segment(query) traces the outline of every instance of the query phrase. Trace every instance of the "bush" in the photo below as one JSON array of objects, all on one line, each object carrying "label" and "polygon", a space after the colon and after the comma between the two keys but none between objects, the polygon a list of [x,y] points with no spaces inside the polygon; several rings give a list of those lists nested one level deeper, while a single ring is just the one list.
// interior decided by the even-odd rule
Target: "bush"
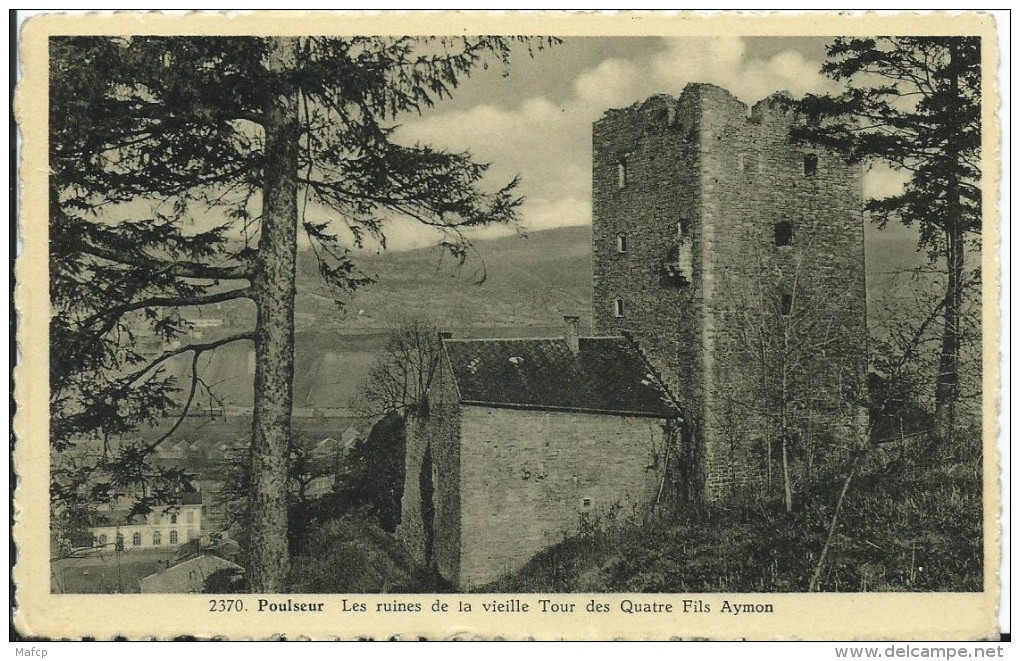
[{"label": "bush", "polygon": [[328,522],[310,534],[302,551],[292,559],[288,591],[296,593],[372,593],[406,591],[416,575],[416,568],[400,542],[374,525],[350,519],[339,519]]}]

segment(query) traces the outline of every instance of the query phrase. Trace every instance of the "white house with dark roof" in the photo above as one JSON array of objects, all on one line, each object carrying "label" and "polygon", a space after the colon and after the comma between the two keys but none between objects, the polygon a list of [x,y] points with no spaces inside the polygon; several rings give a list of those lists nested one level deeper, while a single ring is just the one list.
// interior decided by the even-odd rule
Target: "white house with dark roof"
[{"label": "white house with dark roof", "polygon": [[181,494],[176,505],[155,505],[148,514],[134,514],[127,508],[114,506],[100,510],[96,513],[90,530],[93,546],[101,550],[135,550],[176,546],[200,537],[202,522],[202,492],[186,492]]},{"label": "white house with dark roof", "polygon": [[655,500],[663,478],[664,455],[679,416],[668,393],[632,342],[623,337],[578,338],[575,318],[569,318],[566,337],[546,339],[443,340],[438,375],[428,397],[427,413],[409,423],[402,518],[398,533],[422,562],[433,564],[444,578],[461,587],[485,584],[523,565],[539,551],[577,532],[583,518],[627,514],[645,510]]}]

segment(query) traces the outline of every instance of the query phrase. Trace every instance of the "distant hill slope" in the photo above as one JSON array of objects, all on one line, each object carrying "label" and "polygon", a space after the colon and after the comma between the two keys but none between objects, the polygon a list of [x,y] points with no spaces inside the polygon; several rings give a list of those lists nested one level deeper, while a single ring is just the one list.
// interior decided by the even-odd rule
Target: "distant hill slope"
[{"label": "distant hill slope", "polygon": [[590,318],[592,280],[591,227],[572,227],[533,233],[527,236],[480,240],[475,243],[477,252],[463,265],[437,248],[359,257],[357,263],[362,272],[375,278],[375,282],[346,299],[346,312],[340,312],[319,282],[313,257],[304,253],[300,262],[298,314],[303,324],[315,319],[318,326],[325,324],[358,333],[396,328],[415,317],[429,317],[444,327],[455,329],[505,327],[558,326],[566,313]]},{"label": "distant hill slope", "polygon": [[[359,256],[356,264],[376,282],[346,297],[342,311],[319,280],[314,256],[307,250],[299,254],[296,351],[295,404],[299,407],[348,407],[388,334],[410,320],[421,317],[433,320],[439,327],[461,337],[537,337],[561,334],[563,315],[580,315],[585,333],[590,328],[592,309],[591,227],[581,226],[535,232],[526,237],[509,237],[476,241],[477,255],[461,266],[437,248]],[[900,228],[885,230],[867,229],[867,252],[869,323],[878,322],[883,315],[875,304],[895,286],[889,273],[901,266],[914,267],[926,258],[914,251],[914,237]],[[250,347],[231,346],[211,357],[205,371],[207,382],[217,384],[217,392],[229,405],[250,406],[252,387]],[[237,323],[252,323],[252,314],[237,316]],[[487,277],[478,283],[483,268]]]}]

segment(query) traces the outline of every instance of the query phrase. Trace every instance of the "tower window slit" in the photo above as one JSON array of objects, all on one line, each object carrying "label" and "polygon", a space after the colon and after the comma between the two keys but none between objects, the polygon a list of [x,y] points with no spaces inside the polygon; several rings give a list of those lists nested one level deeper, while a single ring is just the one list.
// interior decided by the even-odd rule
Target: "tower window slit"
[{"label": "tower window slit", "polygon": [[819,160],[817,155],[813,154],[804,155],[804,176],[813,176],[817,173],[817,169]]},{"label": "tower window slit", "polygon": [[793,242],[793,226],[791,221],[780,221],[775,224],[774,229],[774,241],[776,246],[790,246]]},{"label": "tower window slit", "polygon": [[790,315],[792,310],[792,295],[788,293],[783,293],[781,297],[780,308],[781,315],[785,317]]}]

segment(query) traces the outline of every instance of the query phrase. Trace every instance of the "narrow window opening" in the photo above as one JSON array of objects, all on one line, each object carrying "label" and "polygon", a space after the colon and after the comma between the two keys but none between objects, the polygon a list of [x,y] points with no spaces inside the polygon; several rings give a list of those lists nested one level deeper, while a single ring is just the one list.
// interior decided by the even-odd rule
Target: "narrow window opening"
[{"label": "narrow window opening", "polygon": [[785,317],[791,315],[792,305],[792,295],[788,293],[783,293],[781,297],[781,304],[780,309],[781,315]]},{"label": "narrow window opening", "polygon": [[170,544],[174,545],[179,543],[178,542],[178,533],[175,529],[170,532]]},{"label": "narrow window opening", "polygon": [[627,164],[622,158],[617,164],[617,184],[619,189],[626,187],[628,180]]},{"label": "narrow window opening", "polygon": [[622,299],[615,299],[613,303],[613,311],[614,317],[620,318],[624,316],[624,303]]},{"label": "narrow window opening", "polygon": [[584,508],[588,508],[590,507],[592,503],[592,499],[589,497],[585,497],[583,498],[582,499],[581,506]]},{"label": "narrow window opening", "polygon": [[157,546],[161,545],[161,533],[158,531],[154,531],[153,534],[153,546]]},{"label": "narrow window opening", "polygon": [[743,152],[737,155],[737,169],[739,172],[743,172],[745,168],[745,161]]},{"label": "narrow window opening", "polygon": [[132,546],[140,546],[142,542],[142,536],[140,532],[137,532],[132,535]]},{"label": "narrow window opening", "polygon": [[818,165],[818,156],[813,154],[804,155],[804,172],[805,176],[813,176],[816,174]]},{"label": "narrow window opening", "polygon": [[622,254],[627,253],[627,237],[625,233],[621,233],[617,235],[616,241],[617,249],[617,253]]},{"label": "narrow window opening", "polygon": [[790,246],[793,242],[793,226],[791,221],[780,221],[774,225],[774,240],[776,246]]}]

